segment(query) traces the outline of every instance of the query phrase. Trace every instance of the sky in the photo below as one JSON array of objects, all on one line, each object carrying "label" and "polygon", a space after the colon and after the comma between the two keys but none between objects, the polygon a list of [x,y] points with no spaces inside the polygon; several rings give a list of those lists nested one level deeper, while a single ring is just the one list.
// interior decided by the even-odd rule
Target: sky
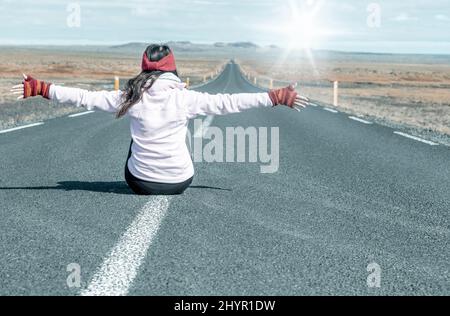
[{"label": "sky", "polygon": [[403,1],[381,0],[377,1],[353,0],[148,0],[20,0],[0,0],[0,45],[27,45],[120,44],[131,42],[189,41],[203,43],[249,41],[262,45],[275,45],[300,49],[324,49],[369,52],[450,54],[450,0],[409,0]]}]

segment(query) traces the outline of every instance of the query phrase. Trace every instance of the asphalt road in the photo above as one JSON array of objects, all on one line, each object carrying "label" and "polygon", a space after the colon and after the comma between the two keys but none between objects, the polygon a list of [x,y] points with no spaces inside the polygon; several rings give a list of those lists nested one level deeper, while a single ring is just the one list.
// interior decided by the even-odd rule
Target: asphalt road
[{"label": "asphalt road", "polygon": [[[115,120],[111,115],[97,112],[84,116],[53,119],[41,125],[0,135],[0,295],[77,295],[81,294],[170,295],[411,295],[450,294],[449,262],[450,258],[450,149],[444,145],[434,146],[396,134],[390,128],[349,119],[348,115],[326,111],[320,105],[299,113],[286,108],[255,110],[244,113],[213,118],[211,126],[223,129],[227,127],[279,127],[280,162],[278,173],[261,175],[259,163],[196,163],[196,177],[192,187],[182,197],[140,197],[131,194],[122,177],[130,139],[127,120]],[[198,89],[212,93],[256,92],[261,91],[244,80],[235,64],[229,64],[217,79]],[[81,269],[81,288],[67,286],[67,278],[74,280],[66,267],[75,262]],[[368,287],[368,264],[380,268],[380,288]]]}]

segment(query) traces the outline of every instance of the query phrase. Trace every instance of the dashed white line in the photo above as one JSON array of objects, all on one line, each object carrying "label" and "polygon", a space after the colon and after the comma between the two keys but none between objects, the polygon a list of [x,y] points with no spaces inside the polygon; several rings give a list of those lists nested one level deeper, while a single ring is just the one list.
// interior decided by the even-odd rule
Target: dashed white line
[{"label": "dashed white line", "polygon": [[314,107],[318,107],[318,105],[314,103],[310,103],[308,104]]},{"label": "dashed white line", "polygon": [[82,116],[90,114],[95,113],[95,111],[84,111],[86,112],[76,113],[78,114],[73,114],[68,116],[69,118],[73,118]]},{"label": "dashed white line", "polygon": [[323,110],[333,113],[339,113],[339,111],[333,109],[327,108],[326,107],[322,109],[325,109]]},{"label": "dashed white line", "polygon": [[[205,137],[206,134],[214,119],[214,115],[208,115],[204,120],[201,127],[195,131],[194,132],[194,138],[198,138]],[[231,74],[230,76],[229,74],[227,83],[226,85],[222,91],[222,93],[225,93],[227,89],[228,89],[231,82]]]},{"label": "dashed white line", "polygon": [[440,144],[426,140],[423,139],[418,137],[414,136],[401,132],[395,131],[394,134],[398,135],[414,140],[427,144],[433,146],[437,146]]},{"label": "dashed white line", "polygon": [[351,116],[350,115],[349,119],[365,124],[369,125],[373,124],[372,122],[368,121],[365,120],[357,117]]},{"label": "dashed white line", "polygon": [[0,131],[0,134],[2,134],[15,131],[24,129],[33,127],[42,125],[45,123],[41,122],[38,122],[40,123],[36,123],[23,126],[13,128]]},{"label": "dashed white line", "polygon": [[207,116],[202,123],[202,126],[195,131],[194,136],[196,138],[200,138],[205,137],[206,134],[214,119],[214,116],[212,115],[208,116]]},{"label": "dashed white line", "polygon": [[130,287],[135,278],[152,242],[169,207],[170,197],[164,196],[156,196],[151,199],[143,208],[116,245],[95,274],[87,288],[80,292],[81,296],[123,296],[127,295]]}]

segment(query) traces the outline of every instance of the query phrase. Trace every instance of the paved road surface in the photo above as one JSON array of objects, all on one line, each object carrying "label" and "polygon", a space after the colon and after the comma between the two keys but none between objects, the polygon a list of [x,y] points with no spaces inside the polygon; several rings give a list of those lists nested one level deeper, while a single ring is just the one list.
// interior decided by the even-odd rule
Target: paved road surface
[{"label": "paved road surface", "polygon": [[[222,117],[208,118],[208,123],[223,130],[227,127],[280,127],[280,167],[276,174],[261,174],[259,163],[196,163],[197,174],[192,188],[180,197],[140,197],[132,195],[123,181],[122,174],[129,143],[128,120],[114,120],[111,115],[97,112],[81,116],[49,120],[42,125],[0,134],[0,295],[43,295],[285,295],[450,294],[449,271],[450,149],[442,145],[434,146],[396,134],[393,129],[350,119],[346,114],[330,112],[320,106],[310,108],[300,113],[284,108],[258,110]],[[214,93],[260,92],[240,75],[238,66],[231,63],[217,79],[198,90]],[[81,267],[81,289],[67,287],[68,267],[73,262]],[[381,268],[381,288],[367,287],[368,264],[376,263]]]}]

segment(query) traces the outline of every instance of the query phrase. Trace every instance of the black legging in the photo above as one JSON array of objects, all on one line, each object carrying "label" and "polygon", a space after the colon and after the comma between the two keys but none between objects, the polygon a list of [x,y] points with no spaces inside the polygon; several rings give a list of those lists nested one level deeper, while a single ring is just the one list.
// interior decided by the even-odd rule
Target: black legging
[{"label": "black legging", "polygon": [[125,177],[126,181],[129,186],[136,194],[141,195],[178,195],[183,194],[186,189],[192,184],[193,178],[191,178],[184,182],[176,184],[170,184],[151,182],[141,180],[132,175],[128,168],[128,161],[132,154],[132,147],[133,141],[131,141],[129,152],[127,160],[125,167]]}]

